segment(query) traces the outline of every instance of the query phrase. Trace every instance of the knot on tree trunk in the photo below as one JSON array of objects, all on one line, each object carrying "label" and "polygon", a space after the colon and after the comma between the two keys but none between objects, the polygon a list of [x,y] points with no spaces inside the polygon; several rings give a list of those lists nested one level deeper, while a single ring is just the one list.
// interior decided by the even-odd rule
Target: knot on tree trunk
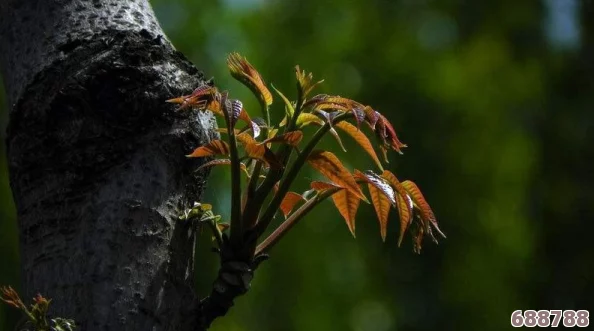
[{"label": "knot on tree trunk", "polygon": [[260,263],[269,257],[265,254],[260,254],[255,256],[245,257],[245,249],[239,250],[233,249],[228,240],[225,236],[223,246],[220,251],[221,263],[217,277],[214,282],[210,295],[202,300],[199,305],[201,312],[203,329],[207,329],[215,318],[224,316],[233,305],[236,298],[246,293],[250,288],[254,273]]}]

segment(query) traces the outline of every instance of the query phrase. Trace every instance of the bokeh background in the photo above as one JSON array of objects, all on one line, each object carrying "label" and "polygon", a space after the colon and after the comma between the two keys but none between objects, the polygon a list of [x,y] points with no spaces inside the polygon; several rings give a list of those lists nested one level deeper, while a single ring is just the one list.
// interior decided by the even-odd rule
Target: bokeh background
[{"label": "bokeh background", "polygon": [[[348,96],[379,109],[393,122],[402,140],[409,145],[404,154],[391,156],[390,169],[402,179],[414,179],[424,192],[448,238],[438,246],[426,241],[421,255],[415,255],[409,238],[397,249],[397,213],[392,211],[387,242],[382,243],[372,206],[362,205],[357,216],[357,240],[353,239],[335,208],[328,202],[297,227],[272,251],[272,258],[259,268],[250,293],[238,300],[228,316],[215,322],[211,330],[345,330],[368,331],[409,330],[501,330],[510,328],[510,314],[517,309],[593,309],[594,281],[594,193],[593,186],[594,136],[594,2],[566,0],[521,1],[511,0],[455,1],[403,0],[298,0],[152,0],[152,4],[170,40],[222,88],[244,101],[248,110],[257,111],[257,104],[247,90],[228,76],[224,60],[229,52],[239,51],[255,65],[267,80],[293,97],[295,63],[326,80],[319,92]],[[4,143],[0,147],[0,284],[20,285],[16,222],[6,170]],[[197,290],[206,294],[216,271],[216,256],[209,252],[210,240],[205,234],[199,242]],[[228,171],[214,170],[204,201],[212,203],[223,216],[228,215]],[[367,169],[374,165],[348,137],[343,137],[349,153],[340,152],[336,143],[329,137],[323,146],[336,151],[350,168]],[[18,314],[0,305],[0,330],[12,330]],[[7,125],[6,104],[0,95],[2,126]],[[317,175],[304,171],[305,180]]]}]

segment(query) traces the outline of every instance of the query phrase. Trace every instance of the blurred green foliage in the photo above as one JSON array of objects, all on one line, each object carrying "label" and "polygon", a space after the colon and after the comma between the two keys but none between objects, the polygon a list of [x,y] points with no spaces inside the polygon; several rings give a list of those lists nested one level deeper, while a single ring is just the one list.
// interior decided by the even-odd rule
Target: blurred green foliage
[{"label": "blurred green foliage", "polygon": [[[400,178],[416,180],[433,208],[448,239],[438,247],[426,241],[422,255],[413,255],[410,238],[397,250],[397,214],[392,212],[387,242],[382,244],[372,206],[363,205],[358,214],[357,239],[352,239],[342,218],[330,203],[323,205],[276,246],[270,259],[257,272],[250,294],[240,298],[228,316],[215,322],[212,329],[233,331],[252,330],[500,330],[509,328],[510,314],[517,309],[593,309],[594,253],[590,235],[594,228],[593,149],[594,135],[594,20],[593,1],[561,0],[531,1],[494,0],[478,1],[353,0],[349,1],[229,0],[153,0],[153,6],[167,34],[179,50],[235,98],[239,98],[253,114],[258,106],[251,93],[228,75],[225,64],[226,55],[234,50],[244,54],[268,82],[287,92],[293,90],[295,64],[326,80],[319,92],[343,95],[373,106],[389,118],[408,147],[403,155],[392,156],[390,167]],[[1,284],[18,285],[18,257],[16,221],[6,173],[4,144],[0,148],[0,230]],[[216,256],[209,252],[210,241],[206,233],[199,241],[197,291],[207,293],[216,270]],[[215,168],[204,201],[212,204],[225,217],[229,204],[227,171]],[[334,150],[352,168],[373,168],[372,162],[349,139],[345,155],[330,137],[323,146]],[[5,319],[6,307],[0,307],[0,329],[9,329],[15,318]],[[304,172],[303,177],[313,178],[316,174]]]}]

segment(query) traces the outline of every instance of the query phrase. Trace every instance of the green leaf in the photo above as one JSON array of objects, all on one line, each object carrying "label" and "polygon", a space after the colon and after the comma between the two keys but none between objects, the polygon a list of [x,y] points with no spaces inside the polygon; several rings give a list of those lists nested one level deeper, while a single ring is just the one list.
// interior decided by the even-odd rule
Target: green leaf
[{"label": "green leaf", "polygon": [[274,90],[281,98],[284,101],[285,105],[285,109],[287,118],[292,118],[295,111],[293,106],[291,102],[286,98],[284,94],[277,89],[276,89],[274,85],[271,84],[271,85]]}]

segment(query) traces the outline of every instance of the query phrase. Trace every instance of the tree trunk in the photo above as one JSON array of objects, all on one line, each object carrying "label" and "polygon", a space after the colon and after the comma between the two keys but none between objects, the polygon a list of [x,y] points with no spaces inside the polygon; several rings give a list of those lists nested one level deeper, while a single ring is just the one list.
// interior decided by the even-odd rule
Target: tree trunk
[{"label": "tree trunk", "polygon": [[189,207],[193,201],[199,201],[208,174],[194,171],[201,161],[190,161],[183,156],[213,136],[213,117],[194,111],[176,112],[165,100],[188,92],[204,83],[202,76],[167,40],[157,22],[147,0],[5,0],[0,6],[0,64],[10,108],[10,120],[7,137],[10,178],[19,221],[24,297],[29,298],[39,292],[53,300],[50,314],[75,320],[81,330],[191,330],[204,328],[199,304],[193,293],[193,265],[194,231],[191,225],[177,220],[178,210]]}]

